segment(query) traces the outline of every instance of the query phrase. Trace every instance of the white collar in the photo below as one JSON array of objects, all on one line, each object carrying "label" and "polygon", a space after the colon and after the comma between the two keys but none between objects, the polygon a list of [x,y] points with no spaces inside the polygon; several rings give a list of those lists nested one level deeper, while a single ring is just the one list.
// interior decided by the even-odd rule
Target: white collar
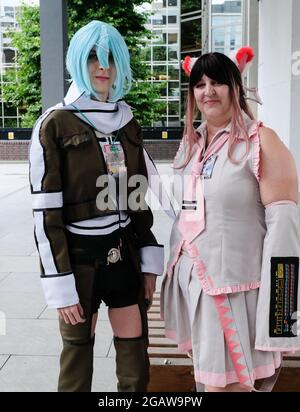
[{"label": "white collar", "polygon": [[58,110],[66,110],[71,111],[80,119],[102,133],[108,134],[120,129],[126,125],[133,117],[133,116],[130,106],[124,101],[120,101],[112,103],[101,102],[92,99],[83,92],[81,93],[73,81],[62,103],[59,104],[48,109],[47,111]]}]

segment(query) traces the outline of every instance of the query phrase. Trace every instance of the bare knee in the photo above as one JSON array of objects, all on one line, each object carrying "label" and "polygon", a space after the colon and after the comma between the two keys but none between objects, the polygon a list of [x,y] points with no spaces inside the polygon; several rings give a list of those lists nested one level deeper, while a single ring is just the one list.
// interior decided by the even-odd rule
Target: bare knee
[{"label": "bare knee", "polygon": [[142,324],[140,312],[138,305],[133,305],[121,308],[109,308],[108,315],[109,313],[109,318],[113,331],[114,335],[121,338],[127,338],[140,337],[142,334]]}]

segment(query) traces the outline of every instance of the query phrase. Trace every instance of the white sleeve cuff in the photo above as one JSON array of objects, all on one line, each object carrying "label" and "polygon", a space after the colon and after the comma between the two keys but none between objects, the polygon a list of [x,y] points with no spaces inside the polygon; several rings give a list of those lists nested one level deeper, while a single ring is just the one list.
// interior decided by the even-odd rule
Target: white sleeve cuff
[{"label": "white sleeve cuff", "polygon": [[141,268],[142,273],[150,273],[158,275],[162,275],[164,271],[164,247],[161,245],[150,245],[152,246],[147,246],[140,248]]},{"label": "white sleeve cuff", "polygon": [[50,308],[61,308],[73,305],[79,303],[79,299],[76,288],[74,275],[72,274],[51,276],[43,275],[41,281],[47,303]]}]

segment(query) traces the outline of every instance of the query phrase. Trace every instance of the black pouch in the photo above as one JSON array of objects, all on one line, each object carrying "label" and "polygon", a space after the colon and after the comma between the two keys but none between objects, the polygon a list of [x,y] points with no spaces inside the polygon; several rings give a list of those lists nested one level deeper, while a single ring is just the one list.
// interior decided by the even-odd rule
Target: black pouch
[{"label": "black pouch", "polygon": [[133,244],[133,240],[130,225],[108,235],[97,236],[79,235],[68,232],[68,241],[71,264],[82,265],[93,265],[97,271],[98,282],[98,288],[113,292],[122,292],[126,293],[132,288],[138,288],[140,281],[140,266],[138,252]]}]

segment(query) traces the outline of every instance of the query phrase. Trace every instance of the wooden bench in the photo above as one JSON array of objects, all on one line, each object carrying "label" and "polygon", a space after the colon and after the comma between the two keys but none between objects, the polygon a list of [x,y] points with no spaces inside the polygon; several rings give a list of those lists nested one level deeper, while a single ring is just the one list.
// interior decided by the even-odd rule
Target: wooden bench
[{"label": "wooden bench", "polygon": [[155,293],[152,307],[148,313],[149,337],[149,346],[148,351],[150,359],[150,381],[148,387],[148,392],[188,392],[195,391],[195,383],[193,373],[193,367],[192,360],[185,354],[178,351],[177,346],[174,342],[165,337],[165,331],[164,322],[160,318],[160,306],[159,302],[160,298],[160,293]]},{"label": "wooden bench", "polygon": [[[192,360],[185,354],[178,351],[177,346],[174,342],[165,337],[165,332],[164,323],[160,318],[160,293],[155,293],[152,307],[148,313],[149,335],[149,347],[148,351],[150,359],[150,381],[148,387],[148,392],[195,392],[195,385]],[[283,366],[273,391],[276,392],[300,392],[300,351],[288,356],[284,356]]]}]

